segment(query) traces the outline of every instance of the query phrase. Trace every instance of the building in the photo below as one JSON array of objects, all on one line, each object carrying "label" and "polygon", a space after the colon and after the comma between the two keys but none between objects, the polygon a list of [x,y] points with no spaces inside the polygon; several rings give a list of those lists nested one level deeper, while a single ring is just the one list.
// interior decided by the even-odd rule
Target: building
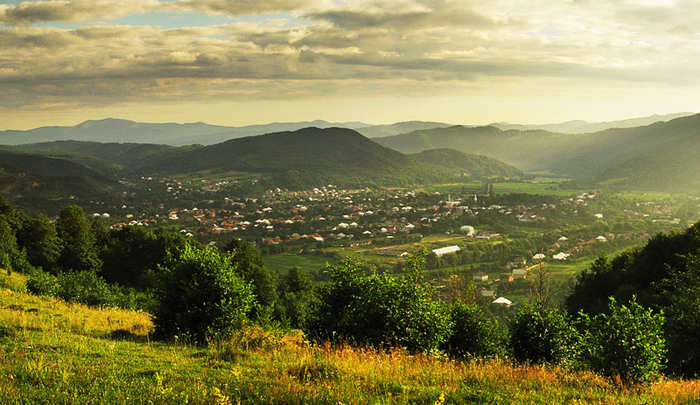
[{"label": "building", "polygon": [[433,249],[432,252],[436,254],[438,256],[442,256],[446,254],[448,254],[455,253],[461,250],[458,246],[454,245],[453,246],[443,247],[444,248]]}]

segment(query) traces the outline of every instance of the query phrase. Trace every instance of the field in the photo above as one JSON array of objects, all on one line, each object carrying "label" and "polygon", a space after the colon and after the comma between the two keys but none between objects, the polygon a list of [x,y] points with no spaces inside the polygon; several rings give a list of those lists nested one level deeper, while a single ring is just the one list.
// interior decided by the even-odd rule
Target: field
[{"label": "field", "polygon": [[149,341],[150,317],[143,313],[93,309],[10,290],[6,286],[21,290],[22,278],[15,274],[9,278],[3,270],[0,274],[0,386],[0,403],[5,404],[331,404],[640,404],[692,404],[700,394],[700,383],[693,381],[662,380],[644,387],[623,388],[586,372],[565,372],[560,369],[512,365],[503,361],[459,362],[440,357],[409,355],[399,350],[380,352],[364,348],[310,344],[297,334],[266,330],[253,326],[246,328],[230,340],[213,342],[207,347],[190,345],[186,341],[162,343]]},{"label": "field", "polygon": [[310,255],[301,255],[290,253],[281,253],[283,254],[268,255],[263,258],[266,266],[275,272],[280,275],[286,274],[290,268],[295,267],[295,266],[308,271],[315,270],[324,269],[326,264],[329,259],[323,257]]}]

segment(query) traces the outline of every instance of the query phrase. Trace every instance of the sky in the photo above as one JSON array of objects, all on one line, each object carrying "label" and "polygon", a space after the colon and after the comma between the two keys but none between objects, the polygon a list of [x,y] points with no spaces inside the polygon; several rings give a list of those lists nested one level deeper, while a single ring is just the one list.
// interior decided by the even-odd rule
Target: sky
[{"label": "sky", "polygon": [[700,112],[700,1],[692,0],[363,0],[73,0],[29,1],[0,1],[0,130],[33,128],[51,125],[76,125],[88,119],[119,118],[143,122],[198,122],[234,126],[321,119],[333,122],[361,121],[371,125],[416,120],[472,125],[500,122],[539,124],[579,120],[598,122],[680,112]]}]

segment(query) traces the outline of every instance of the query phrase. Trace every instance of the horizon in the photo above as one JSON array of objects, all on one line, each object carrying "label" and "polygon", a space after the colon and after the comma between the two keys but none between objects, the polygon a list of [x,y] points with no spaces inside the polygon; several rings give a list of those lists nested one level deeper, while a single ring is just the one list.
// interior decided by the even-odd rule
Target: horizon
[{"label": "horizon", "polygon": [[193,125],[198,124],[227,127],[234,129],[258,126],[265,126],[304,123],[323,122],[329,124],[337,124],[341,125],[352,124],[359,124],[366,125],[366,128],[377,126],[388,126],[412,122],[430,122],[458,126],[486,126],[502,124],[509,125],[533,126],[564,125],[569,123],[596,124],[605,124],[657,117],[661,118],[675,115],[684,114],[688,116],[696,115],[700,113],[687,111],[665,114],[653,114],[649,116],[628,118],[617,120],[592,122],[583,120],[574,120],[559,122],[532,123],[526,124],[516,122],[500,121],[496,121],[483,124],[474,124],[419,120],[409,120],[375,124],[362,121],[346,121],[342,122],[319,119],[292,121],[273,121],[265,123],[253,124],[236,126],[230,125],[213,124],[205,121],[186,121],[182,122],[170,121],[136,121],[129,119],[114,117],[93,118],[78,122],[74,124],[62,125],[45,125],[23,129],[0,129],[0,132],[13,131],[25,132],[45,128],[74,128],[89,122],[101,122],[110,120],[132,122],[136,124],[157,125]]},{"label": "horizon", "polygon": [[407,121],[430,121],[464,125],[485,125],[502,122],[532,126],[580,120],[597,123],[700,110],[700,36],[692,17],[700,12],[700,3],[687,0],[566,1],[558,3],[544,1],[404,0],[267,0],[252,2],[196,0],[92,1],[0,0],[0,83],[4,92],[0,104],[0,130],[25,130],[48,126],[74,126],[85,121],[113,118],[152,123],[204,123],[233,127],[319,120],[383,125]]}]

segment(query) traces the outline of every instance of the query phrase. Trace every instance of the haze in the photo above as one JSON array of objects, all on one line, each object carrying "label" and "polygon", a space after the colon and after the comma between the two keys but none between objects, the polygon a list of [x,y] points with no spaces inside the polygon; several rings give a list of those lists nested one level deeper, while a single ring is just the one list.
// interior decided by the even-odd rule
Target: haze
[{"label": "haze", "polygon": [[700,111],[700,29],[693,19],[700,14],[700,2],[657,0],[486,1],[392,0],[358,1],[304,0],[69,0],[61,1],[4,1],[0,5],[0,129],[27,129],[47,125],[75,125],[85,120],[111,117],[150,122],[196,122],[236,126],[274,122],[322,119],[335,122],[356,121],[378,124],[407,120],[439,121],[462,124],[483,124],[500,121],[528,124],[580,119],[595,122],[687,111]]}]

